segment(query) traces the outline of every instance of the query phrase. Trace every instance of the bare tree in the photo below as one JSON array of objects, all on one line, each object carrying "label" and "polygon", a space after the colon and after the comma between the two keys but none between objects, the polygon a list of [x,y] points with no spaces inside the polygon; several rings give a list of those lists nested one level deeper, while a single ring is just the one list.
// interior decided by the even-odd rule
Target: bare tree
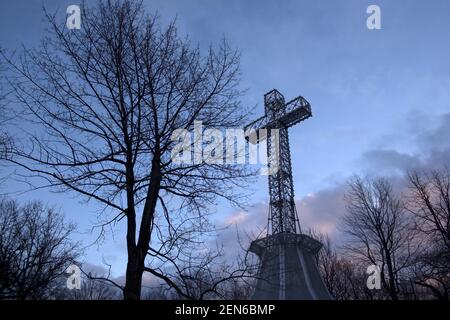
[{"label": "bare tree", "polygon": [[154,231],[161,223],[165,224],[167,239],[177,238],[177,220],[174,213],[183,216],[182,222],[189,221],[201,227],[207,219],[206,211],[220,197],[239,205],[244,199],[241,187],[252,173],[244,166],[196,161],[189,164],[180,164],[172,159],[181,152],[174,147],[181,137],[176,135],[177,129],[185,129],[193,133],[194,121],[201,121],[204,127],[219,128],[237,127],[241,124],[245,116],[239,104],[239,55],[223,41],[217,50],[211,49],[203,56],[199,48],[193,47],[188,40],[180,38],[173,23],[166,28],[161,27],[157,18],[146,16],[141,2],[127,1],[99,1],[94,9],[82,5],[82,28],[76,31],[67,29],[48,14],[51,30],[38,50],[25,50],[19,60],[7,62],[17,78],[11,80],[17,98],[25,108],[31,129],[22,133],[22,145],[16,145],[7,160],[25,169],[21,176],[28,182],[33,182],[35,177],[44,178],[46,183],[37,187],[48,186],[63,192],[70,190],[98,203],[112,216],[103,220],[102,226],[124,220],[126,224],[127,261],[126,282],[123,292],[126,299],[139,299],[143,273],[147,271],[166,280],[164,274],[145,266]]},{"label": "bare tree", "polygon": [[4,80],[4,74],[6,67],[5,69],[3,58],[1,58],[5,55],[4,50],[1,46],[0,48],[0,74],[2,74],[2,76],[0,80],[0,110],[4,111],[3,110],[4,105],[6,98],[6,92],[5,92],[3,80]]},{"label": "bare tree", "polygon": [[368,289],[366,285],[366,278],[365,269],[363,265],[346,257],[346,252],[340,252],[333,245],[329,236],[320,232],[313,230],[309,231],[310,236],[321,242],[323,246],[317,257],[317,262],[323,279],[330,293],[335,300],[371,300],[377,297],[377,294]]},{"label": "bare tree", "polygon": [[[249,298],[250,291],[255,275],[256,266],[248,257],[247,253],[241,256],[236,253],[235,261],[230,263],[225,261],[224,256],[223,248],[212,249],[212,245],[203,245],[197,244],[197,249],[189,245],[190,251],[178,250],[173,251],[178,253],[177,257],[169,257],[170,253],[166,254],[153,251],[152,256],[157,257],[158,262],[152,261],[149,272],[153,274],[153,270],[163,275],[166,283],[165,289],[178,299],[191,299],[195,300],[216,299],[227,299],[239,297],[244,298]],[[184,252],[181,256],[178,252]]]},{"label": "bare tree", "polygon": [[431,290],[438,299],[448,300],[450,291],[450,173],[447,167],[440,170],[432,170],[430,173],[414,171],[409,174],[410,189],[411,191],[408,203],[408,209],[416,217],[416,229],[420,232],[422,244],[426,249],[424,253],[419,257],[414,270],[416,275],[415,280],[416,283]]},{"label": "bare tree", "polygon": [[380,266],[381,272],[381,280],[383,287],[393,300],[399,300],[399,283],[403,271],[410,267],[418,251],[418,247],[415,241],[415,237],[410,220],[399,197],[395,194],[389,181],[383,178],[365,181],[356,176],[349,184],[350,189],[345,197],[347,204],[348,213],[343,219],[344,232],[350,237],[350,243],[346,247],[353,256],[353,259],[359,260],[367,265],[371,264]]},{"label": "bare tree", "polygon": [[318,267],[327,288],[334,299],[339,300],[344,300],[347,298],[346,291],[349,290],[344,275],[341,260],[336,251],[331,245],[331,241],[328,235],[312,230],[309,232],[311,237],[321,242],[323,246],[318,255],[317,258]]},{"label": "bare tree", "polygon": [[78,245],[70,240],[70,236],[75,227],[64,222],[62,215],[50,208],[45,208],[40,202],[32,202],[21,207],[16,201],[3,199],[0,202],[0,299],[42,299],[51,295],[52,282],[58,279],[65,271],[68,265],[74,262],[79,253]]},{"label": "bare tree", "polygon": [[5,111],[6,113],[6,96],[7,96],[3,81],[4,77],[5,68],[4,63],[2,57],[4,55],[4,51],[0,46],[0,75],[2,75],[0,79],[0,160],[6,158],[6,154],[8,147],[10,144],[10,137],[7,133],[3,128],[6,122]]}]

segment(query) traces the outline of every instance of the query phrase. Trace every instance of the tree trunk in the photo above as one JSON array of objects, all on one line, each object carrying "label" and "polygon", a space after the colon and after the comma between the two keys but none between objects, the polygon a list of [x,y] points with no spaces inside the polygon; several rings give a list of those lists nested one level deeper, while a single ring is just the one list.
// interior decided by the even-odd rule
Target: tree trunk
[{"label": "tree trunk", "polygon": [[142,281],[143,269],[144,262],[139,260],[139,255],[135,249],[135,253],[129,255],[126,272],[126,283],[125,287],[123,291],[124,299],[127,300],[139,300],[140,298]]},{"label": "tree trunk", "polygon": [[392,300],[399,300],[397,292],[397,288],[394,271],[393,269],[392,260],[389,251],[388,253],[386,249],[386,262],[388,270],[389,284],[389,293],[391,297]]},{"label": "tree trunk", "polygon": [[129,222],[129,227],[127,231],[128,253],[128,260],[126,274],[126,284],[123,291],[125,300],[139,300],[140,298],[142,282],[142,277],[145,265],[145,259],[150,245],[151,233],[151,226],[153,222],[156,207],[158,199],[161,181],[161,173],[160,160],[159,155],[153,158],[150,179],[150,183],[144,207],[139,230],[139,235],[137,245],[135,245],[135,237],[136,227],[134,213],[134,209],[129,212],[133,214],[133,218],[128,216]]}]

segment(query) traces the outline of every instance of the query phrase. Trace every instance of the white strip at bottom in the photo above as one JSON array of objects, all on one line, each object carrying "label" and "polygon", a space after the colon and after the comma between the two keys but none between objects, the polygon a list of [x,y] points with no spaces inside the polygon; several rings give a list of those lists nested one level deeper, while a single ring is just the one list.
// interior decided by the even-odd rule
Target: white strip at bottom
[{"label": "white strip at bottom", "polygon": [[312,286],[310,281],[310,277],[307,269],[305,259],[302,251],[297,247],[297,251],[303,271],[304,276],[307,287],[310,293],[314,300],[318,300],[318,298]]},{"label": "white strip at bottom", "polygon": [[285,278],[285,251],[283,246],[281,245],[279,246],[280,250],[280,255],[279,253],[280,260],[279,267],[280,279],[280,283],[279,300],[285,300],[285,292],[286,288],[285,283],[286,279]]}]

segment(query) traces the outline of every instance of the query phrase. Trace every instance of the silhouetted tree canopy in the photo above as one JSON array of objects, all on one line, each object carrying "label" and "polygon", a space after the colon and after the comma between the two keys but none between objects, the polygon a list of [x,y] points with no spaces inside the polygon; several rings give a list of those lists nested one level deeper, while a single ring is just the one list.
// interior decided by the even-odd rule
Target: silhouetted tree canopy
[{"label": "silhouetted tree canopy", "polygon": [[68,265],[73,264],[79,253],[78,245],[72,241],[70,237],[74,229],[73,225],[65,223],[62,215],[53,209],[44,207],[41,202],[31,202],[22,206],[16,201],[2,198],[0,202],[0,299],[43,299],[51,296],[54,283],[65,271]]},{"label": "silhouetted tree canopy", "polygon": [[245,113],[239,102],[241,91],[239,87],[239,55],[223,40],[217,48],[211,47],[204,53],[186,38],[179,36],[174,22],[163,28],[157,17],[147,15],[141,2],[127,1],[100,1],[93,7],[82,6],[82,29],[70,30],[47,13],[50,29],[37,50],[24,50],[19,58],[7,60],[14,75],[11,79],[15,95],[23,108],[30,127],[21,133],[21,140],[9,154],[8,160],[24,170],[20,173],[28,182],[37,182],[33,177],[43,178],[45,182],[41,184],[63,192],[72,191],[103,206],[104,212],[113,214],[103,220],[101,226],[124,220],[127,230],[126,240],[128,256],[124,297],[137,300],[140,296],[142,274],[145,270],[167,281],[164,268],[153,269],[151,265],[146,265],[146,258],[151,248],[152,260],[161,259],[169,264],[184,256],[187,260],[196,246],[189,238],[195,233],[201,233],[208,225],[208,213],[219,197],[240,206],[246,198],[241,188],[252,174],[245,165],[194,163],[188,165],[175,163],[171,157],[175,142],[172,136],[177,128],[193,131],[194,121],[202,121],[204,128],[220,128],[237,127],[244,123]]}]

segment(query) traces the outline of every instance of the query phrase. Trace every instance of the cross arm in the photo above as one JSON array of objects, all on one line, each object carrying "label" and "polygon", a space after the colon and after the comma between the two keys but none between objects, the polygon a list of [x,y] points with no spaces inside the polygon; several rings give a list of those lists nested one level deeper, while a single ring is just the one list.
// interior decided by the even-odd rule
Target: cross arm
[{"label": "cross arm", "polygon": [[260,141],[265,139],[265,137],[260,136],[258,130],[262,129],[266,129],[269,122],[267,116],[262,116],[244,127],[244,131],[247,133],[251,131],[249,130],[254,130],[253,134],[251,135],[246,136],[246,140],[252,143],[253,144],[260,142]]},{"label": "cross arm", "polygon": [[299,96],[290,101],[283,106],[283,110],[276,119],[271,119],[266,115],[259,118],[247,125],[244,129],[247,133],[249,129],[250,130],[255,130],[256,136],[254,134],[245,138],[252,143],[257,143],[267,138],[264,136],[259,137],[258,130],[263,129],[272,129],[287,128],[307,119],[312,116],[311,107],[308,101],[301,96]]},{"label": "cross arm", "polygon": [[285,127],[289,127],[307,119],[312,116],[311,107],[308,101],[300,96],[286,103],[284,112],[282,116],[278,118],[278,122]]},{"label": "cross arm", "polygon": [[250,130],[256,130],[265,129],[267,126],[268,122],[269,122],[267,117],[266,116],[262,116],[249,124],[246,126],[244,128],[245,131]]}]

